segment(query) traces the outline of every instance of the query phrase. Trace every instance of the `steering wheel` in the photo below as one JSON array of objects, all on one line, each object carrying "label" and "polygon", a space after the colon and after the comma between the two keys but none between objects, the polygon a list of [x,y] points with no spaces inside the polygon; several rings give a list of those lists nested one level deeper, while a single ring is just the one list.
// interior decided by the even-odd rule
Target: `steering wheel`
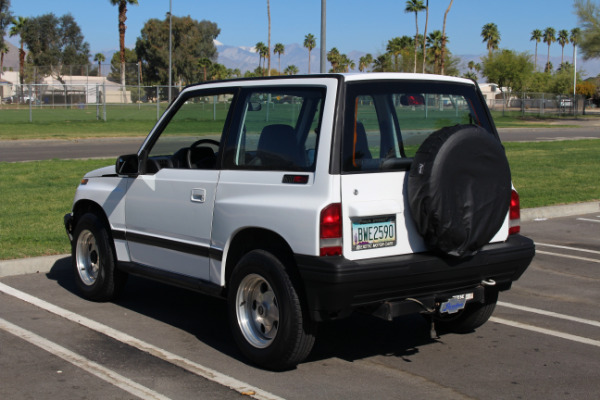
[{"label": "steering wheel", "polygon": [[200,146],[204,144],[209,144],[217,147],[218,149],[220,146],[220,142],[216,140],[212,139],[204,138],[206,139],[201,139],[194,142],[190,145],[187,151],[186,158],[186,160],[187,168],[191,169],[193,168],[192,163],[191,154],[192,156],[192,149],[193,149]]}]

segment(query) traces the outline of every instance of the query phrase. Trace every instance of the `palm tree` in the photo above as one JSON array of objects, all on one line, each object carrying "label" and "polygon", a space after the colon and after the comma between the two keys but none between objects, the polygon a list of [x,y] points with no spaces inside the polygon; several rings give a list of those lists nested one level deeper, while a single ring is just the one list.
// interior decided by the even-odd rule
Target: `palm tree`
[{"label": "palm tree", "polygon": [[[428,6],[429,0],[426,0],[425,11],[426,9],[426,19],[424,31],[423,36],[424,34],[423,43],[423,50],[426,46],[426,41],[428,22],[429,9]],[[423,61],[422,72],[424,75],[425,71],[426,52],[426,50],[423,51]]]},{"label": "palm tree", "polygon": [[405,10],[406,13],[411,13],[411,12],[415,14],[415,18],[416,30],[414,48],[414,73],[416,73],[417,65],[417,55],[418,39],[419,35],[418,30],[418,13],[424,9],[425,7],[422,0],[407,0]]},{"label": "palm tree", "polygon": [[571,30],[570,41],[573,46],[573,65],[576,65],[576,48],[579,41],[581,31],[580,28],[574,28]]},{"label": "palm tree", "polygon": [[496,50],[499,46],[500,36],[497,25],[494,23],[486,23],[482,28],[481,34],[483,41],[487,43],[486,45],[489,55],[491,55],[492,50]]},{"label": "palm tree", "polygon": [[[263,63],[262,65],[263,57],[267,52],[267,48],[264,42],[259,42],[255,45],[255,49],[256,51],[259,55],[259,68],[263,70],[264,70]],[[264,77],[264,72],[263,75]]]},{"label": "palm tree", "polygon": [[25,58],[24,43],[23,39],[21,35],[23,33],[25,26],[27,22],[27,18],[20,16],[12,21],[13,26],[11,28],[9,32],[10,37],[18,35],[20,36],[19,62],[19,76],[20,84],[23,85],[24,81],[24,70]]},{"label": "palm tree", "polygon": [[447,39],[446,32],[446,22],[447,16],[450,10],[453,3],[453,0],[451,0],[447,9],[444,15],[443,24],[442,38],[441,65],[441,74],[444,75],[444,73],[446,50]]},{"label": "palm tree", "polygon": [[0,44],[0,77],[2,76],[3,70],[4,66],[3,68],[4,57],[7,52],[8,54],[9,49],[5,41]]},{"label": "palm tree", "polygon": [[270,2],[271,1],[267,0],[267,4],[268,24],[268,40],[267,55],[268,61],[267,76],[270,76],[271,72],[271,23],[270,6]]},{"label": "palm tree", "polygon": [[547,72],[552,70],[549,58],[550,56],[550,45],[554,42],[556,41],[555,34],[555,29],[551,27],[548,27],[544,30],[543,35],[543,42],[547,44],[548,46],[548,51],[547,62],[545,70]]},{"label": "palm tree", "polygon": [[535,41],[535,67],[537,71],[537,55],[538,45],[542,39],[543,35],[542,31],[538,29],[534,29],[531,34],[530,41]]},{"label": "palm tree", "polygon": [[285,47],[283,44],[279,43],[276,43],[274,47],[273,53],[278,55],[278,64],[279,62],[278,70],[280,76],[281,74],[281,68],[280,57],[285,51]]},{"label": "palm tree", "polygon": [[101,63],[106,60],[104,54],[100,53],[96,53],[94,57],[94,61],[98,62],[98,76],[101,76]]},{"label": "palm tree", "polygon": [[331,67],[331,72],[339,72],[339,70],[338,70],[341,58],[341,55],[336,47],[333,47],[327,54],[327,60],[331,63],[332,69]]},{"label": "palm tree", "polygon": [[394,60],[394,70],[399,72],[398,57],[402,50],[402,41],[400,37],[396,37],[389,40],[387,46],[386,50],[393,56]]},{"label": "palm tree", "polygon": [[270,50],[267,46],[263,44],[262,48],[260,50],[260,56],[262,57],[263,63],[262,72],[262,76],[265,76],[265,70],[267,67],[267,58],[268,60],[268,64],[270,67]]},{"label": "palm tree", "polygon": [[126,27],[125,22],[127,19],[126,12],[127,14],[127,4],[138,5],[138,0],[109,0],[113,6],[118,5],[119,37],[120,51],[121,73],[121,84],[124,88],[125,84],[125,37]]},{"label": "palm tree", "polygon": [[431,59],[433,59],[433,72],[436,73],[436,69],[440,63],[440,60],[442,52],[442,31],[436,30],[429,34],[427,38],[428,50],[427,52]]},{"label": "palm tree", "polygon": [[557,36],[557,40],[560,45],[562,49],[561,54],[561,65],[563,64],[564,56],[564,49],[565,45],[569,43],[569,31],[564,29],[559,31]]},{"label": "palm tree", "polygon": [[358,67],[360,72],[365,72],[370,66],[373,62],[373,58],[371,54],[367,53],[365,56],[360,57],[359,62],[359,67]]},{"label": "palm tree", "polygon": [[316,40],[315,36],[309,33],[305,37],[303,46],[308,49],[308,74],[310,74],[310,66],[311,62],[310,58],[311,52],[316,46]]},{"label": "palm tree", "polygon": [[299,70],[297,69],[299,68],[294,65],[288,65],[284,71],[284,74],[289,75],[293,75],[297,74]]},{"label": "palm tree", "polygon": [[205,57],[202,57],[198,62],[198,66],[202,68],[203,72],[203,81],[207,81],[207,75],[208,69],[212,66],[212,62],[209,58]]}]

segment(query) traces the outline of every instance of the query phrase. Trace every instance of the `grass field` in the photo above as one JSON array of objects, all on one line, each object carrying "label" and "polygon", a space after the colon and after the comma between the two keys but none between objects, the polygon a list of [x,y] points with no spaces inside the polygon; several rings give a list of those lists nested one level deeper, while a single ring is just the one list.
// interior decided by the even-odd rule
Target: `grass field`
[{"label": "grass field", "polygon": [[[69,212],[76,188],[82,176],[90,170],[114,163],[113,159],[100,160],[55,160],[20,163],[0,163],[0,192],[2,196],[0,203],[0,259],[8,259],[66,253],[70,251],[63,225],[63,215]],[[514,184],[519,191],[523,208],[596,200],[600,200],[600,140],[523,143],[504,143],[511,166]]]}]

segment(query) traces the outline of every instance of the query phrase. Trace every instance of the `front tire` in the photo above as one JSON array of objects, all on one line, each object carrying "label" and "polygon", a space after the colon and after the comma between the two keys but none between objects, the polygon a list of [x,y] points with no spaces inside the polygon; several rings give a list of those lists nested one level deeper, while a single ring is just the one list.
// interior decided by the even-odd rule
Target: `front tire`
[{"label": "front tire", "polygon": [[254,250],[245,255],[236,266],[231,277],[228,297],[229,319],[235,341],[243,354],[258,366],[275,371],[291,369],[306,358],[312,349],[315,340],[314,323],[303,312],[300,298],[297,290],[281,261],[271,253],[261,250]]},{"label": "front tire", "polygon": [[86,213],[78,221],[74,233],[74,239],[72,245],[72,264],[76,283],[83,297],[95,301],[108,301],[117,297],[124,285],[127,277],[126,273],[116,269],[116,260],[108,231],[104,223],[94,213]]}]

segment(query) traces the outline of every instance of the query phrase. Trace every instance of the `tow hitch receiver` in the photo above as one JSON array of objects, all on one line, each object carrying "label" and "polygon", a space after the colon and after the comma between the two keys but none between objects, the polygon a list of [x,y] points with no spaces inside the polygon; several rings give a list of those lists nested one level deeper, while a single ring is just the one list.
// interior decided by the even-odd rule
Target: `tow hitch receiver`
[{"label": "tow hitch receiver", "polygon": [[454,314],[463,309],[468,301],[474,299],[474,295],[475,294],[471,293],[456,295],[452,297],[447,301],[441,304],[439,312],[442,313]]}]

